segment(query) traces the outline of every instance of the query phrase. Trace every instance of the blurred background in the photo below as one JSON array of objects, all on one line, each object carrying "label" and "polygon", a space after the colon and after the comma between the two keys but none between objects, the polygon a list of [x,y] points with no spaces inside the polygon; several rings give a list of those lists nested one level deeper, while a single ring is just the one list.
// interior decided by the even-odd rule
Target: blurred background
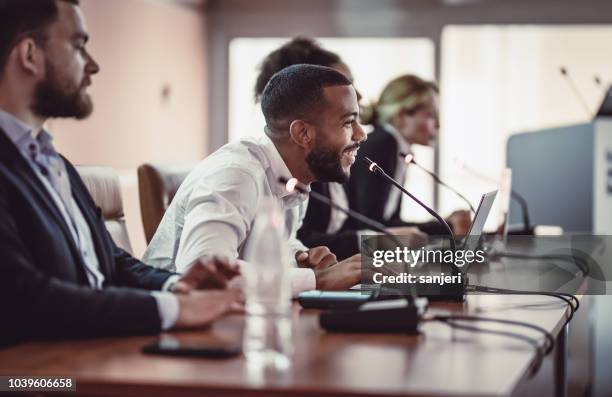
[{"label": "blurred background", "polygon": [[[324,47],[339,54],[352,70],[365,104],[377,98],[385,83],[401,74],[411,73],[439,82],[441,103],[440,134],[437,148],[417,148],[416,153],[421,162],[476,203],[482,192],[495,188],[495,184],[475,176],[473,171],[497,179],[506,163],[506,139],[513,133],[590,121],[612,80],[612,0],[353,0],[81,0],[91,34],[90,51],[103,68],[94,78],[91,90],[96,109],[92,117],[84,121],[51,121],[49,128],[55,133],[58,148],[75,164],[113,166],[120,174],[128,227],[135,255],[139,257],[146,248],[138,201],[137,167],[144,163],[188,163],[199,160],[227,142],[245,136],[262,134],[263,119],[252,97],[258,65],[265,55],[296,35],[316,37]],[[461,204],[454,195],[437,188],[427,176],[410,168],[409,188],[446,215]],[[612,343],[596,344],[599,363],[593,395],[606,395],[612,388],[612,378],[602,375],[612,351]],[[604,304],[596,306],[596,339],[605,341],[612,319]],[[407,205],[402,212],[406,219],[425,220],[423,212]]]},{"label": "blurred background", "polygon": [[[121,174],[128,227],[136,256],[142,254],[145,244],[138,204],[136,168],[146,162],[176,164],[196,161],[231,140],[250,135],[262,134],[263,118],[252,96],[259,64],[266,55],[294,36],[301,35],[317,38],[324,47],[339,54],[351,68],[365,105],[375,100],[388,80],[408,72],[439,82],[441,93],[440,137],[436,148],[415,147],[417,158],[476,203],[484,190],[491,190],[496,185],[474,175],[474,171],[497,180],[505,164],[505,145],[509,134],[588,121],[592,118],[612,77],[612,2],[605,0],[314,0],[308,2],[289,0],[81,0],[92,37],[90,49],[102,68],[91,89],[96,109],[92,117],[84,121],[51,121],[61,151],[77,164],[112,166]],[[419,169],[409,168],[409,188],[446,215],[462,204],[449,192],[438,188]],[[419,221],[427,216],[415,206],[403,208],[404,218]]]}]

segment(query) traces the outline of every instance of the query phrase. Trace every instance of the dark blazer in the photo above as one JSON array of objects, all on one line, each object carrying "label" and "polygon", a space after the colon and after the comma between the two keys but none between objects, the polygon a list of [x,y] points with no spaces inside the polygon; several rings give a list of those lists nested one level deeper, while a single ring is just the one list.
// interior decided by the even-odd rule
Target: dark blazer
[{"label": "dark blazer", "polygon": [[431,235],[446,235],[446,229],[437,222],[415,223],[405,222],[400,218],[401,204],[401,199],[388,221],[384,219],[384,209],[393,186],[383,179],[368,170],[362,159],[366,156],[375,162],[389,175],[393,177],[400,161],[398,144],[395,138],[381,126],[376,126],[373,132],[368,135],[368,139],[362,143],[357,155],[357,161],[351,169],[351,176],[347,186],[348,196],[351,208],[389,227],[406,226],[416,226],[424,232]]},{"label": "dark blazer", "polygon": [[0,312],[2,316],[0,331],[0,345],[41,338],[65,338],[120,335],[159,332],[160,320],[156,301],[146,290],[159,290],[171,273],[147,266],[116,246],[105,228],[100,209],[95,204],[74,167],[64,158],[71,185],[73,196],[90,228],[101,271],[105,275],[104,290],[94,291],[89,285],[80,253],[61,214],[44,186],[15,146],[0,129]]},{"label": "dark blazer", "polygon": [[[333,234],[327,234],[326,232],[331,219],[331,208],[323,203],[310,198],[302,226],[298,231],[297,236],[300,241],[308,247],[327,246],[331,252],[335,254],[340,261],[359,252],[359,247],[358,238],[354,222],[349,219],[347,219],[340,230]],[[329,188],[327,183],[315,182],[311,184],[311,190],[319,193],[329,198],[330,196]]]}]

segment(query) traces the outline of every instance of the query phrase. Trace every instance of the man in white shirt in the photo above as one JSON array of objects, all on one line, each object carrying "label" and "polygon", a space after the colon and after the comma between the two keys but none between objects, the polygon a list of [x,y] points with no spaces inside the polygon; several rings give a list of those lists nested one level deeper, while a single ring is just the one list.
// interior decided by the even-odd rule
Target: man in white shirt
[{"label": "man in white shirt", "polygon": [[342,183],[347,180],[359,145],[365,138],[365,134],[358,122],[359,109],[356,92],[351,82],[341,73],[330,68],[310,65],[295,65],[281,71],[272,77],[261,97],[262,110],[266,120],[265,134],[258,138],[247,138],[226,145],[201,162],[189,175],[179,189],[144,255],[144,262],[156,266],[171,264],[170,269],[180,272],[188,270],[192,262],[200,256],[213,252],[232,259],[239,258],[241,250],[248,238],[254,218],[264,198],[270,197],[276,200],[285,213],[288,244],[296,259],[292,277],[293,293],[314,288],[336,290],[346,289],[360,281],[360,256],[356,255],[338,263],[334,255],[325,247],[318,247],[308,250],[296,237],[307,207],[307,196],[296,192],[289,193],[279,181],[279,177],[296,178],[305,185],[317,181]]}]

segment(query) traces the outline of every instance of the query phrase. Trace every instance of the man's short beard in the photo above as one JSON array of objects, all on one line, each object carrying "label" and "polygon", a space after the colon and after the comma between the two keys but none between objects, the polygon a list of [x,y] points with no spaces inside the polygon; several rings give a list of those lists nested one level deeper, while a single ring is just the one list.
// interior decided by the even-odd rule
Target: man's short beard
[{"label": "man's short beard", "polygon": [[39,116],[46,118],[70,118],[83,119],[89,116],[93,110],[93,104],[88,95],[80,95],[84,87],[80,87],[73,92],[67,92],[59,80],[57,71],[50,62],[47,62],[46,67],[47,74],[45,79],[37,84],[34,94],[34,101],[31,109]]},{"label": "man's short beard", "polygon": [[318,181],[323,182],[329,182],[346,183],[350,177],[342,170],[341,155],[336,152],[331,151],[323,147],[323,145],[316,144],[311,151],[306,157],[306,161],[309,166],[310,170]]}]

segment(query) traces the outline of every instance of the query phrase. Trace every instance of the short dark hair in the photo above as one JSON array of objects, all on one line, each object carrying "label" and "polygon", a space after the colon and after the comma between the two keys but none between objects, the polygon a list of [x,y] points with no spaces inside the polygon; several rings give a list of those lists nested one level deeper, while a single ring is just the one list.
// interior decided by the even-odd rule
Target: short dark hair
[{"label": "short dark hair", "polygon": [[262,62],[260,66],[260,71],[255,86],[255,101],[259,100],[266,85],[273,75],[285,68],[292,65],[301,64],[308,64],[331,67],[333,65],[342,62],[341,58],[336,54],[322,48],[315,40],[305,37],[296,37],[268,55]]},{"label": "short dark hair", "polygon": [[288,67],[273,75],[263,91],[261,98],[261,106],[266,122],[266,133],[272,137],[277,137],[288,131],[289,125],[293,120],[311,118],[325,103],[322,88],[333,86],[349,86],[353,83],[343,74],[329,67],[303,64],[299,64]]},{"label": "short dark hair", "polygon": [[0,0],[0,74],[5,69],[10,53],[19,40],[29,36],[41,43],[45,41],[45,29],[57,19],[59,11],[57,5],[57,1],[61,1],[77,5],[79,5],[79,0]]}]

